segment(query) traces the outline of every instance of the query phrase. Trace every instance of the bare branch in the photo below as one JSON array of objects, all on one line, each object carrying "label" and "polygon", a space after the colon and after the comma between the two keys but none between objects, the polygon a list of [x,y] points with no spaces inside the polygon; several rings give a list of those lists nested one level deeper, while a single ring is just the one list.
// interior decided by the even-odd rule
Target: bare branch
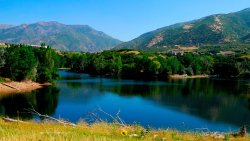
[{"label": "bare branch", "polygon": [[55,121],[61,124],[73,126],[76,126],[76,124],[66,121],[54,118],[47,115],[45,115],[41,114],[34,109],[32,105],[32,108],[25,109],[27,112],[38,116],[41,117],[51,120]]},{"label": "bare branch", "polygon": [[20,120],[17,120],[7,117],[8,118],[3,117],[2,119],[6,122],[24,122]]},{"label": "bare branch", "polygon": [[98,110],[111,118],[114,122],[114,124],[117,124],[121,126],[127,127],[125,123],[119,116],[120,110],[117,112],[116,117],[115,117],[108,113],[103,110],[99,107]]}]

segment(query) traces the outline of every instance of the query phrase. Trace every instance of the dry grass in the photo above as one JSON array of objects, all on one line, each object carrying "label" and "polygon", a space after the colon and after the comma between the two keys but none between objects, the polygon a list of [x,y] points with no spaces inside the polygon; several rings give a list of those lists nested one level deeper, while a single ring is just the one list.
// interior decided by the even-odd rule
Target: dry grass
[{"label": "dry grass", "polygon": [[131,54],[138,55],[142,53],[138,51],[123,51],[120,53],[125,54]]},{"label": "dry grass", "polygon": [[194,26],[191,24],[187,24],[189,25],[185,25],[184,24],[183,29],[188,30],[192,28]]},{"label": "dry grass", "polygon": [[206,136],[202,133],[181,132],[170,130],[155,130],[147,131],[141,127],[135,125],[127,127],[121,127],[117,125],[113,124],[103,123],[96,123],[92,125],[89,125],[85,123],[78,123],[76,127],[67,126],[54,123],[36,123],[32,122],[16,123],[7,123],[0,119],[0,140],[12,141],[39,140],[43,141],[52,140],[66,141],[70,140],[99,141],[108,141],[112,140],[121,141],[134,141],[138,140],[153,141],[163,141],[161,140],[172,141],[182,140],[191,141],[213,141],[233,140],[246,141],[250,140],[250,137],[241,138],[237,138],[227,137],[223,139],[218,139],[214,137],[210,137]]},{"label": "dry grass", "polygon": [[197,50],[198,48],[199,50],[199,47],[193,46],[185,46],[175,45],[177,46],[173,49],[169,50],[169,51],[178,52],[193,52]]},{"label": "dry grass", "polygon": [[234,55],[236,53],[233,51],[220,51],[220,53],[218,54],[225,55]]},{"label": "dry grass", "polygon": [[250,59],[250,54],[248,52],[246,55],[242,55],[241,58],[245,58]]}]

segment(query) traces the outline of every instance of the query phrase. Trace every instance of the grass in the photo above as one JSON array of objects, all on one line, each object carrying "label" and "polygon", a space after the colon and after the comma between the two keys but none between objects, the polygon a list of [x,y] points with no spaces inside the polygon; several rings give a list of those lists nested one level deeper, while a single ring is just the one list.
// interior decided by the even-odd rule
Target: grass
[{"label": "grass", "polygon": [[113,140],[120,141],[134,141],[138,140],[151,141],[179,141],[183,140],[188,141],[222,141],[226,140],[239,141],[246,141],[250,140],[250,136],[243,138],[234,138],[227,136],[223,139],[218,139],[214,137],[210,137],[206,136],[202,133],[186,132],[182,132],[171,130],[153,130],[147,131],[143,128],[139,126],[134,125],[127,127],[121,127],[115,124],[109,123],[97,123],[90,125],[83,123],[78,123],[76,127],[69,126],[53,123],[36,123],[32,121],[28,122],[19,122],[11,123],[0,120],[0,140],[12,141],[27,140],[33,141],[34,140],[39,141],[56,140],[63,141],[74,140],[79,141],[77,140],[92,141],[109,141]]}]

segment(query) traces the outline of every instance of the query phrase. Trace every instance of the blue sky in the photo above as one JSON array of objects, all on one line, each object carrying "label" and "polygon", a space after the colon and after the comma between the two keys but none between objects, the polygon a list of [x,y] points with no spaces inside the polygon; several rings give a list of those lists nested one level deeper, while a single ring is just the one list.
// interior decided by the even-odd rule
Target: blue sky
[{"label": "blue sky", "polygon": [[40,21],[57,21],[66,24],[78,24],[89,25],[94,28],[110,35],[123,41],[128,41],[146,32],[175,23],[187,21],[218,13],[226,13],[238,11],[250,7],[250,0],[0,0],[0,23],[5,24],[12,24],[16,25],[24,23],[32,23]]}]

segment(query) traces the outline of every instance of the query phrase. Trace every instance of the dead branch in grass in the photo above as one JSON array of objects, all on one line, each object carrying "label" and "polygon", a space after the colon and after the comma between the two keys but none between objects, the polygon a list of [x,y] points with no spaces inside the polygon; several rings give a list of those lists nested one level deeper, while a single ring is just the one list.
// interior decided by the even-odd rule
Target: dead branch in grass
[{"label": "dead branch in grass", "polygon": [[23,121],[14,119],[7,117],[2,117],[2,119],[6,122],[25,122]]},{"label": "dead branch in grass", "polygon": [[33,107],[31,108],[25,109],[28,113],[39,116],[40,117],[42,117],[56,122],[64,125],[76,126],[76,124],[66,121],[54,118],[47,115],[39,114],[41,113],[37,112]]}]

